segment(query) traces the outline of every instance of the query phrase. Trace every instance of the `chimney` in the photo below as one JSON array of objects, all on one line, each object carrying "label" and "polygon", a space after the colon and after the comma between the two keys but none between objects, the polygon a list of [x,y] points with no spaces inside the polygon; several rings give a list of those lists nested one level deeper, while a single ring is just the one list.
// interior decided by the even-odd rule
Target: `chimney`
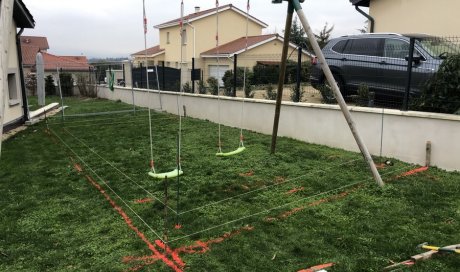
[{"label": "chimney", "polygon": [[200,11],[200,7],[199,6],[195,6],[195,13],[201,12]]}]

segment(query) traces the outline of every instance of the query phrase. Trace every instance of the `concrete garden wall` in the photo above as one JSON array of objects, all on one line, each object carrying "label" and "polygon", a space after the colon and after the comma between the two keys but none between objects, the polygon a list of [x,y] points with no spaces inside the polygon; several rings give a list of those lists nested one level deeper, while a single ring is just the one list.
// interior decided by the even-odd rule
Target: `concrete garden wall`
[{"label": "concrete garden wall", "polygon": [[[395,158],[410,163],[424,165],[426,156],[426,142],[431,141],[432,148],[431,159],[431,164],[446,170],[460,170],[460,116],[452,115],[417,112],[372,108],[350,107],[351,113],[370,152],[374,155],[379,155],[382,149],[382,156]],[[221,97],[219,101],[216,96],[192,94],[179,95],[173,92],[161,92],[118,87],[113,92],[105,87],[98,87],[98,97],[114,100],[120,100],[126,103],[133,103],[133,91],[135,104],[144,107],[149,106],[153,109],[161,109],[167,112],[177,114],[177,103],[185,106],[187,116],[218,122],[219,107],[221,124],[234,127],[238,127],[266,134],[272,134],[275,102],[266,100],[248,99],[244,100],[244,118],[241,122],[243,99],[237,98]],[[358,147],[338,106],[333,105],[283,102],[278,135],[292,138],[311,143],[319,144],[359,152]]]}]

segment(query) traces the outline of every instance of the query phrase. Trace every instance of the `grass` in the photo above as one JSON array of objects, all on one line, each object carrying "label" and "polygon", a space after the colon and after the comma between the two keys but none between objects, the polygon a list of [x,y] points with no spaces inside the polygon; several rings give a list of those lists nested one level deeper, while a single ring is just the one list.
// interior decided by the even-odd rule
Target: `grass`
[{"label": "grass", "polygon": [[[402,261],[420,252],[415,246],[425,241],[435,245],[460,244],[460,174],[433,168],[412,176],[395,178],[404,172],[417,167],[397,161],[380,171],[387,186],[378,189],[359,154],[301,142],[285,138],[279,138],[276,155],[269,155],[270,136],[245,131],[246,152],[227,158],[217,158],[217,124],[190,118],[183,119],[181,164],[185,173],[181,178],[167,181],[167,202],[165,196],[165,183],[148,177],[150,154],[148,117],[145,109],[132,113],[119,113],[61,118],[57,117],[31,127],[4,143],[0,163],[0,271],[126,271],[130,269],[142,271],[173,271],[163,261],[154,259],[145,241],[166,240],[172,250],[176,249],[187,271],[296,271],[318,264],[332,262],[337,264],[330,271],[380,271],[392,261]],[[178,117],[164,113],[152,112],[153,151],[156,169],[161,172],[171,171],[175,166]],[[130,105],[98,99],[65,98],[66,115],[131,109]],[[447,255],[416,264],[411,271],[457,271],[460,264],[459,255]],[[222,127],[223,151],[231,151],[238,146],[238,128]],[[179,229],[174,228],[177,223],[183,226]],[[171,208],[165,210],[164,201]],[[146,200],[141,205],[135,200]],[[144,242],[139,233],[146,235]],[[104,194],[95,187],[96,182]],[[207,243],[204,247],[196,241]]]}]

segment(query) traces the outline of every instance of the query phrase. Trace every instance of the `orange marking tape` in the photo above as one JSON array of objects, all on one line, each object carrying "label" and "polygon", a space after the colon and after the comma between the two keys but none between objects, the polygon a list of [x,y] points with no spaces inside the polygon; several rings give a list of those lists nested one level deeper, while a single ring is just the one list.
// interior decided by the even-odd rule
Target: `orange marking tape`
[{"label": "orange marking tape", "polygon": [[83,171],[80,165],[76,163],[74,163],[74,168],[80,173]]},{"label": "orange marking tape", "polygon": [[255,175],[254,174],[254,172],[251,168],[251,170],[245,173],[240,173],[239,176],[243,177],[247,177]]},{"label": "orange marking tape", "polygon": [[160,240],[156,240],[155,242],[157,246],[161,248],[169,254],[176,263],[183,267],[185,266],[185,264],[182,260],[177,253],[178,252],[173,251],[166,245],[161,241]]},{"label": "orange marking tape", "polygon": [[[186,254],[201,254],[205,253],[209,251],[212,244],[220,243],[236,235],[240,234],[243,230],[250,231],[254,229],[252,226],[247,226],[225,234],[221,236],[204,242],[199,240],[194,242],[194,244],[189,246],[184,246],[174,249],[169,248],[169,247],[159,240],[155,240],[155,244],[169,255],[170,255],[175,262],[183,268],[185,264],[180,257],[179,254],[183,253]],[[130,262],[142,262],[142,263],[128,270],[132,271],[136,271],[140,270],[146,266],[153,264],[159,260],[159,256],[153,255],[149,256],[138,257],[128,256],[123,259],[123,262],[127,263]]]},{"label": "orange marking tape", "polygon": [[155,258],[161,259],[164,263],[177,272],[180,272],[184,271],[175,264],[164,255],[159,252],[155,247],[145,236],[137,227],[135,227],[132,221],[129,217],[123,210],[121,207],[116,204],[100,185],[96,182],[88,175],[86,175],[87,180],[103,195],[113,208],[121,215],[125,222],[137,235],[148,247],[152,252]]},{"label": "orange marking tape", "polygon": [[408,176],[416,174],[422,172],[426,171],[430,168],[428,166],[424,166],[424,167],[417,168],[404,173],[396,177],[397,178],[405,177]]},{"label": "orange marking tape", "polygon": [[333,267],[334,263],[327,263],[325,264],[318,265],[305,269],[297,271],[300,272],[313,272],[321,270],[325,268]]},{"label": "orange marking tape", "polygon": [[[273,222],[274,221],[278,218],[279,219],[284,219],[298,212],[299,212],[308,207],[316,206],[320,204],[334,200],[340,199],[345,197],[351,192],[349,191],[345,192],[343,192],[339,194],[335,195],[312,202],[305,206],[297,207],[293,209],[280,214],[276,218],[270,217],[265,218],[265,221],[269,222]],[[354,189],[350,191],[353,191],[357,189]]]},{"label": "orange marking tape", "polygon": [[177,254],[182,253],[194,254],[195,253],[204,253],[210,250],[210,245],[220,243],[234,236],[239,234],[243,231],[251,231],[255,228],[251,226],[246,226],[239,229],[223,235],[214,239],[209,240],[206,242],[200,241],[196,241],[193,245],[180,247],[174,250]]},{"label": "orange marking tape", "polygon": [[[89,175],[85,175],[86,179],[102,194],[109,203],[119,214],[124,220],[128,227],[134,231],[137,235],[148,247],[151,252],[152,250],[153,256],[148,257],[155,262],[158,260],[161,260],[168,266],[176,272],[182,272],[183,266],[179,267],[172,261],[164,255],[158,251],[155,247],[137,227],[133,223],[129,216],[125,213],[121,207],[116,204],[116,203],[98,183]],[[82,167],[78,164],[74,162],[74,167],[77,171],[81,173],[83,171]],[[130,270],[135,271],[141,269],[143,267],[137,268],[133,268]]]},{"label": "orange marking tape", "polygon": [[153,202],[153,199],[151,198],[145,198],[143,199],[139,199],[134,201],[135,203],[140,204],[146,203]]},{"label": "orange marking tape", "polygon": [[287,192],[286,193],[286,194],[290,194],[289,195],[297,192],[300,191],[304,190],[304,187],[297,187],[299,188],[294,188],[290,190]]},{"label": "orange marking tape", "polygon": [[180,224],[176,224],[174,228],[177,229],[181,229],[182,227],[182,225]]}]

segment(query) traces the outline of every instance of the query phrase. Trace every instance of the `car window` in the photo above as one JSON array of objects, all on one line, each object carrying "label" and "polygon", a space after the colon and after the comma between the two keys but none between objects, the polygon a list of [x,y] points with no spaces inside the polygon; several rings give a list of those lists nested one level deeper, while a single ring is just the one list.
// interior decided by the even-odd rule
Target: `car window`
[{"label": "car window", "polygon": [[405,59],[405,57],[409,55],[409,43],[405,41],[396,39],[385,39],[384,52],[384,57]]},{"label": "car window", "polygon": [[383,56],[383,45],[383,38],[366,38],[364,39],[353,39],[349,40],[345,47],[343,51],[344,54],[350,54],[370,56],[379,56],[379,57]]},{"label": "car window", "polygon": [[338,53],[342,53],[346,45],[347,41],[348,40],[343,40],[341,41],[340,41],[332,47],[332,50]]}]

